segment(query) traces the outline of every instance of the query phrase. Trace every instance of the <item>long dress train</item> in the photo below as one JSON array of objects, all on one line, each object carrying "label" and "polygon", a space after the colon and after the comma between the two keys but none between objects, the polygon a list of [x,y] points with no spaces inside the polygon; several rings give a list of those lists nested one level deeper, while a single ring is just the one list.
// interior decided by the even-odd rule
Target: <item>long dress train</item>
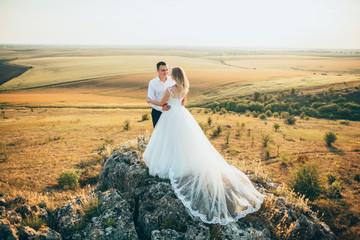
[{"label": "long dress train", "polygon": [[257,191],[252,183],[245,174],[233,166],[228,164],[209,141],[196,121],[186,108],[181,105],[182,97],[173,95],[171,88],[167,88],[170,93],[168,103],[171,107],[170,111],[165,111],[161,116],[153,132],[143,156],[145,162],[149,169],[150,174],[154,176],[156,175],[162,178],[169,178],[176,195],[194,216],[200,217],[203,222],[210,223],[218,223],[225,225],[231,222],[235,222],[249,213],[257,211],[261,206],[264,199],[264,195]]}]

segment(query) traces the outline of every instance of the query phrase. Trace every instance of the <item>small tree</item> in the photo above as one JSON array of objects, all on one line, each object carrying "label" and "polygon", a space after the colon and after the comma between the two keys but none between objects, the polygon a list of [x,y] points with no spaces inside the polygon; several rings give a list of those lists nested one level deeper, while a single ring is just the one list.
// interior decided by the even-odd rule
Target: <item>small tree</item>
[{"label": "small tree", "polygon": [[337,138],[335,134],[332,132],[327,132],[326,134],[325,132],[324,139],[326,143],[328,147],[329,145],[329,147],[333,145],[331,144],[335,142]]},{"label": "small tree", "polygon": [[275,130],[276,133],[277,131],[280,127],[280,125],[278,123],[274,123],[273,126]]}]

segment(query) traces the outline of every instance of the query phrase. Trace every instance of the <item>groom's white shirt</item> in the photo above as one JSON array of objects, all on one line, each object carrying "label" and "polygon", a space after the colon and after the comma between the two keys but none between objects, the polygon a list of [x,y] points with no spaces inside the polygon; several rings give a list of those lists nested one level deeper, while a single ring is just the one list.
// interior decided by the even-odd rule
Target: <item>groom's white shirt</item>
[{"label": "groom's white shirt", "polygon": [[[153,101],[159,102],[161,100],[164,95],[167,88],[168,87],[173,86],[176,82],[169,76],[167,76],[167,80],[164,82],[161,81],[159,77],[157,77],[153,79],[149,82],[148,89],[148,97]],[[162,108],[161,106],[157,106],[153,104],[149,103],[150,106],[155,109],[162,112]]]}]

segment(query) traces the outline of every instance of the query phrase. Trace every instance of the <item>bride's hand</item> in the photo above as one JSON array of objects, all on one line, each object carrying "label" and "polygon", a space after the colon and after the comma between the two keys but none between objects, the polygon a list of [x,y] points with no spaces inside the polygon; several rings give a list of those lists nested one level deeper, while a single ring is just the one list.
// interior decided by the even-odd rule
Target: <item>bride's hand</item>
[{"label": "bride's hand", "polygon": [[151,101],[149,97],[147,97],[147,101],[146,99],[147,103],[148,103],[152,102]]}]

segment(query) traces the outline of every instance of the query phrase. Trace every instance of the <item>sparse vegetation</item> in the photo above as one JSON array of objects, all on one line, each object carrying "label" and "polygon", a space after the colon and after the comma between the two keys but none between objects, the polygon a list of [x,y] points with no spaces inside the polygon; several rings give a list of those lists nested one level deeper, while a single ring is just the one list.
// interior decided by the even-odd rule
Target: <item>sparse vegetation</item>
[{"label": "sparse vegetation", "polygon": [[320,194],[323,190],[319,175],[318,167],[316,165],[309,163],[301,165],[293,172],[289,181],[290,186],[294,189],[294,191],[300,194],[304,194],[305,196],[311,200],[315,200]]},{"label": "sparse vegetation", "polygon": [[129,131],[130,129],[130,120],[126,120],[123,124],[123,128],[125,131]]},{"label": "sparse vegetation", "polygon": [[281,126],[277,123],[274,123],[273,126],[275,130],[276,133],[280,127]]},{"label": "sparse vegetation", "polygon": [[58,179],[58,184],[61,189],[70,189],[75,190],[78,188],[79,184],[79,182],[78,181],[81,175],[79,171],[79,170],[72,169],[68,169],[68,170],[63,171],[60,175]]},{"label": "sparse vegetation", "polygon": [[221,125],[217,125],[213,131],[213,136],[215,137],[219,135],[223,130],[222,131],[222,126]]},{"label": "sparse vegetation", "polygon": [[330,147],[335,142],[337,138],[335,134],[332,132],[327,132],[326,134],[325,132],[324,139],[327,145],[328,146]]},{"label": "sparse vegetation", "polygon": [[46,221],[43,219],[35,215],[36,216],[26,216],[26,218],[22,220],[20,224],[23,226],[28,226],[37,231],[42,227],[46,225]]},{"label": "sparse vegetation", "polygon": [[150,120],[149,119],[149,114],[145,113],[142,115],[142,121]]}]

